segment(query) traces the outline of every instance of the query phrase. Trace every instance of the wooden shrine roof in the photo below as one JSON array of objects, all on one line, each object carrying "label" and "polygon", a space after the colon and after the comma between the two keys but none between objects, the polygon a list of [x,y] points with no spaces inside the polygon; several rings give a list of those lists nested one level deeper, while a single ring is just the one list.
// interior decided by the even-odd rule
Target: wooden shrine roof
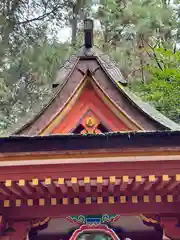
[{"label": "wooden shrine roof", "polygon": [[80,48],[77,52],[77,53],[72,56],[64,63],[62,68],[59,71],[57,75],[56,81],[53,83],[53,87],[55,87],[58,85],[62,85],[66,80],[69,76],[75,65],[81,57],[88,58],[89,56],[89,59],[93,57],[97,58],[100,63],[100,64],[106,72],[112,81],[116,80],[117,81],[118,81],[124,85],[128,84],[127,83],[115,61],[114,61],[106,54],[101,51],[100,48],[94,46],[93,49],[89,50],[88,50],[83,47]]},{"label": "wooden shrine roof", "polygon": [[[48,216],[55,217],[65,217],[73,215],[104,214],[105,211],[108,214],[136,215],[143,213],[152,215],[156,213],[167,215],[170,214],[180,214],[179,201],[179,194],[180,174],[174,174],[169,168],[169,174],[150,175],[146,176],[144,173],[141,175],[123,175],[107,176],[107,171],[103,178],[103,176],[91,177],[87,176],[83,177],[76,177],[75,169],[71,167],[69,174],[72,177],[63,177],[63,173],[56,172],[57,177],[53,176],[52,178],[44,178],[38,173],[39,178],[32,178],[28,172],[24,175],[26,179],[22,179],[22,174],[14,180],[8,179],[1,181],[0,190],[1,191],[0,198],[1,206],[4,207],[1,212],[8,218],[20,219],[27,218],[27,219],[34,218],[44,218]],[[61,169],[56,166],[57,170]],[[22,207],[22,211],[20,211],[20,207]],[[175,171],[178,172],[179,168]]]},{"label": "wooden shrine roof", "polygon": [[[158,211],[161,214],[173,214],[180,213],[179,204],[180,168],[180,148],[179,144],[180,140],[180,131],[160,131],[158,132],[140,132],[112,133],[93,135],[75,135],[37,136],[33,137],[15,136],[0,139],[0,201],[2,208],[3,215],[10,219],[37,218],[43,218],[48,216],[55,217],[63,217],[71,215],[88,214],[102,214],[106,208],[107,214],[116,214],[119,212],[122,214],[137,215],[141,213],[153,214]],[[92,154],[95,149],[94,155]]]},{"label": "wooden shrine roof", "polygon": [[[148,104],[143,102],[126,87],[126,83],[118,67],[105,55],[99,49],[95,48],[85,53],[83,48],[64,65],[57,75],[57,80],[53,85],[56,92],[49,104],[32,120],[10,137],[0,137],[0,201],[2,208],[2,214],[9,219],[37,218],[52,217],[65,217],[70,215],[89,214],[102,214],[106,208],[107,213],[117,214],[118,213],[133,215],[144,213],[180,214],[178,193],[180,184],[180,126],[164,116]],[[117,109],[126,119],[132,119],[134,124],[137,128],[130,131],[122,131],[97,134],[60,134],[55,135],[41,134],[46,127],[53,121],[67,103],[77,93],[75,100],[79,99],[84,89],[85,84],[97,89],[99,94],[110,109],[113,104],[114,114]],[[72,109],[74,105],[67,104],[67,108]]]},{"label": "wooden shrine roof", "polygon": [[81,83],[86,80],[87,73],[89,74],[91,79],[90,81],[95,83],[106,95],[113,103],[118,108],[128,117],[144,130],[180,130],[180,126],[160,113],[149,104],[144,102],[138,97],[130,91],[126,85],[126,81],[123,77],[117,65],[106,55],[99,49],[95,47],[87,52],[87,48],[86,51],[83,46],[77,53],[77,54],[71,57],[58,72],[56,81],[53,85],[56,91],[50,102],[29,122],[19,129],[13,134],[20,135],[39,135],[43,130],[60,112],[68,101],[75,93],[75,91]]}]

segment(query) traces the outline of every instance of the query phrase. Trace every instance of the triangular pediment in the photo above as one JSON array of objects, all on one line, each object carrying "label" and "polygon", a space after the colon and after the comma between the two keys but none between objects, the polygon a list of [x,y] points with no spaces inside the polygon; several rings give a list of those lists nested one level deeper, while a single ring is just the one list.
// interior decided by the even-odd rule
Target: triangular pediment
[{"label": "triangular pediment", "polygon": [[57,134],[78,133],[84,133],[82,134],[91,133],[99,133],[119,131],[141,130],[135,123],[134,124],[131,120],[122,110],[117,107],[103,91],[98,85],[93,78],[87,76],[73,93],[69,100],[64,107],[59,112],[53,120],[43,130],[39,135]]}]

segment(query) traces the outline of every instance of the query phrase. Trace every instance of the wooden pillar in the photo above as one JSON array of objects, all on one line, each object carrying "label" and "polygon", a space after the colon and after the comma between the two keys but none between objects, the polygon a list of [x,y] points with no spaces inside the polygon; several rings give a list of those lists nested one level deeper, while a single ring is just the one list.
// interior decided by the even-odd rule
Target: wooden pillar
[{"label": "wooden pillar", "polygon": [[0,216],[0,237],[3,236],[4,231],[5,227],[5,220],[3,216]]},{"label": "wooden pillar", "polygon": [[9,238],[8,240],[26,240],[30,229],[30,225],[29,222],[25,221],[21,221],[17,222],[13,222],[11,226],[12,226],[13,231],[10,232],[6,234]]},{"label": "wooden pillar", "polygon": [[0,240],[9,240],[9,237],[8,236],[4,236],[4,232],[6,227],[6,222],[3,216],[0,216]]}]

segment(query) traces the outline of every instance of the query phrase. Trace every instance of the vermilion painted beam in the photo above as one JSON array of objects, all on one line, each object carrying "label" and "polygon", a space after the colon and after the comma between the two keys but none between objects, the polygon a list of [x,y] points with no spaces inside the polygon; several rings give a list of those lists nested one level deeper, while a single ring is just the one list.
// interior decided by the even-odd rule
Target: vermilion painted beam
[{"label": "vermilion painted beam", "polygon": [[63,164],[49,165],[37,166],[39,165],[33,166],[28,166],[6,167],[0,168],[0,181],[5,181],[11,177],[12,182],[14,180],[18,181],[21,179],[28,180],[32,179],[36,177],[40,180],[44,180],[47,176],[48,171],[48,177],[58,180],[59,177],[63,178],[67,178],[71,179],[71,177],[75,177],[84,179],[84,177],[92,177],[97,178],[97,176],[107,177],[112,176],[123,176],[127,175],[130,177],[137,175],[152,175],[159,176],[164,174],[168,174],[172,176],[180,173],[180,161],[163,161],[162,165],[162,161],[147,162],[143,162],[137,161],[136,163],[128,162],[123,162],[119,163],[115,162],[107,163],[99,163]]},{"label": "vermilion painted beam", "polygon": [[6,224],[5,220],[3,216],[0,216],[0,240],[1,240],[1,236],[3,235],[5,228]]},{"label": "vermilion painted beam", "polygon": [[[125,140],[120,138],[118,142],[116,141],[115,145],[107,148],[107,144],[105,147],[99,146],[94,142],[94,146],[89,147],[85,146],[85,148],[80,144],[87,142],[86,135],[77,135],[85,138],[81,140],[77,150],[77,145],[73,150],[73,147],[69,147],[69,149],[62,149],[62,145],[58,145],[61,147],[58,149],[49,149],[45,148],[35,149],[28,148],[26,151],[18,147],[19,151],[15,150],[15,152],[0,152],[0,160],[4,162],[7,161],[11,161],[38,160],[42,160],[50,158],[55,159],[63,158],[67,158],[67,150],[68,152],[68,157],[74,158],[91,157],[102,157],[124,156],[150,156],[154,158],[157,156],[167,156],[180,155],[180,146],[167,146],[163,143],[160,147],[154,144],[154,146],[150,141],[149,146],[143,145],[142,147],[142,143],[136,144],[138,145],[133,146],[133,144],[129,146],[119,144]],[[47,141],[46,145],[48,142],[46,137],[44,137],[43,141]],[[97,141],[101,142],[101,138],[97,139]],[[102,135],[96,135],[97,137],[100,136],[102,137]],[[35,140],[34,142],[30,142],[35,145]],[[91,144],[94,139],[92,138],[92,142],[88,144]],[[111,137],[107,136],[109,137],[105,139],[109,139]],[[101,151],[97,151],[98,148]],[[11,147],[10,145],[6,148]],[[56,137],[58,140],[58,135]],[[32,137],[29,141],[33,139]],[[145,141],[144,139],[140,141]],[[58,143],[60,143],[60,139]],[[139,141],[139,139],[136,140]]]},{"label": "vermilion painted beam", "polygon": [[24,222],[26,221],[23,221],[19,222],[14,222],[12,227],[14,228],[15,232],[10,232],[9,234],[10,240],[23,240],[27,238],[27,235],[30,229],[30,225],[28,221]]},{"label": "vermilion painted beam", "polygon": [[166,216],[170,216],[180,214],[179,203],[144,203],[139,203],[116,203],[112,204],[106,203],[99,204],[95,203],[89,204],[83,204],[73,205],[73,204],[50,206],[52,205],[38,206],[33,206],[29,207],[21,206],[21,208],[16,207],[8,208],[3,209],[2,213],[5,218],[10,219],[17,219],[21,220],[26,219],[32,219],[48,217],[65,217],[70,215],[93,214],[105,214],[103,213],[111,214],[132,215],[138,215],[141,213],[152,214],[156,213],[165,215]]}]

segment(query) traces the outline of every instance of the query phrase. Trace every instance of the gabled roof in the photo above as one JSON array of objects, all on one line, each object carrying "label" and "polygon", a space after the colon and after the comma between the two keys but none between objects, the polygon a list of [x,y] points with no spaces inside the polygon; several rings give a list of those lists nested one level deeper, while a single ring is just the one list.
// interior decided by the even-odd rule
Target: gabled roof
[{"label": "gabled roof", "polygon": [[79,59],[83,57],[86,58],[90,57],[89,58],[93,57],[98,59],[99,62],[110,78],[112,80],[116,79],[116,80],[125,85],[127,82],[124,78],[122,74],[115,61],[112,60],[108,55],[103,53],[99,48],[94,46],[93,49],[89,50],[88,50],[83,47],[80,48],[77,52],[77,53],[72,56],[66,61],[65,62],[58,72],[57,77],[54,83],[53,82],[53,87],[57,87],[58,85],[62,85],[66,80],[70,74],[73,70],[76,64],[79,60]]},{"label": "gabled roof", "polygon": [[17,131],[14,133],[18,135],[38,135],[41,131],[58,113],[59,109],[63,108],[64,104],[71,98],[75,90],[86,75],[90,73],[92,79],[97,82],[110,99],[114,102],[115,105],[121,109],[139,125],[146,131],[151,130],[180,130],[180,126],[156,110],[149,104],[144,102],[127,88],[127,81],[123,77],[115,62],[113,61],[98,48],[94,46],[92,50],[88,50],[83,47],[78,50],[78,52],[65,62],[62,68],[58,72],[56,80],[53,85],[56,90],[56,92],[49,103],[29,122]]}]

